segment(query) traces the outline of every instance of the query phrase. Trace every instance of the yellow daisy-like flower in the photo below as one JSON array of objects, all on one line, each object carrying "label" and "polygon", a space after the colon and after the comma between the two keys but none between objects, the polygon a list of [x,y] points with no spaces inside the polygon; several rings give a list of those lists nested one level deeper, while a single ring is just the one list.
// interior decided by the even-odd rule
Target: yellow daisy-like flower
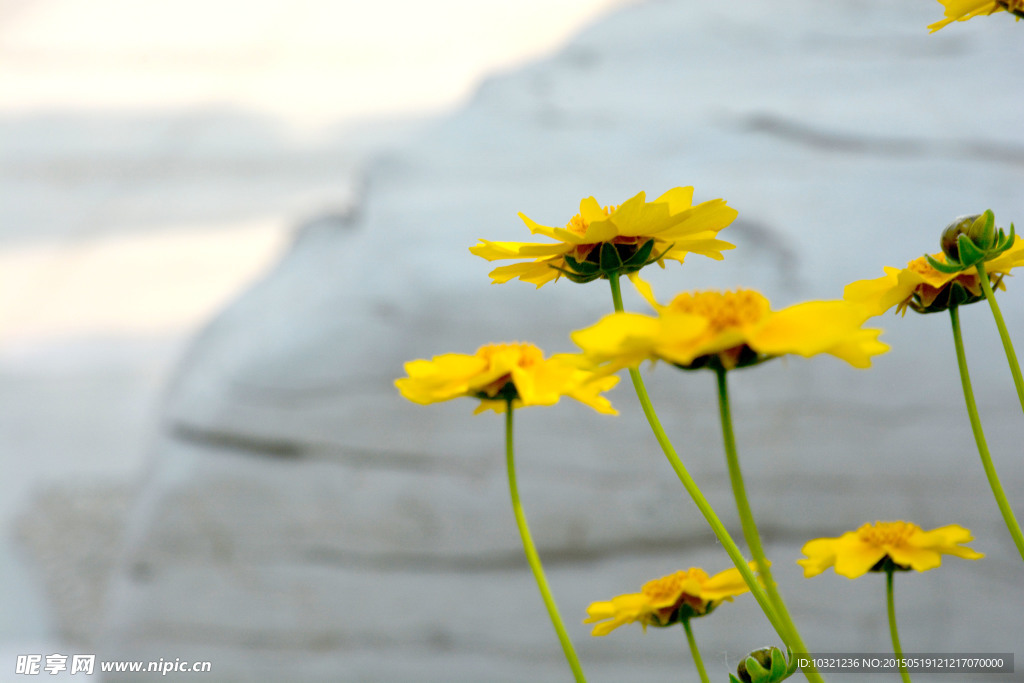
[{"label": "yellow daisy-like flower", "polygon": [[797,561],[804,569],[805,577],[813,577],[833,566],[836,573],[853,579],[873,570],[878,571],[886,559],[890,559],[897,569],[924,571],[940,566],[942,555],[952,555],[967,559],[978,559],[985,556],[963,545],[973,538],[969,530],[954,524],[926,532],[914,524],[901,521],[866,524],[837,538],[823,538],[812,540],[805,544],[802,551],[807,557]]},{"label": "yellow daisy-like flower", "polygon": [[583,623],[597,623],[592,632],[593,636],[604,636],[620,626],[630,623],[640,622],[644,629],[650,625],[660,627],[668,626],[678,622],[682,618],[691,618],[708,614],[723,601],[732,601],[733,597],[748,592],[748,588],[738,570],[733,567],[711,577],[703,569],[693,568],[647,582],[642,588],[640,593],[617,596],[610,601],[592,603],[588,608],[588,617]]},{"label": "yellow daisy-like flower", "polygon": [[630,274],[655,261],[663,267],[666,258],[682,262],[687,253],[697,253],[718,260],[723,258],[721,251],[733,248],[731,244],[716,239],[716,234],[735,219],[737,213],[720,198],[692,206],[693,187],[671,189],[652,202],[645,202],[645,193],[641,192],[617,207],[602,207],[593,196],[581,201],[579,213],[563,228],[540,225],[521,213],[519,215],[533,234],[541,234],[556,241],[552,243],[497,242],[482,240],[469,251],[489,261],[508,259],[528,259],[526,263],[498,267],[489,274],[494,283],[503,283],[515,278],[541,286],[564,275],[580,283],[606,276],[611,270],[621,274]]},{"label": "yellow daisy-like flower", "polygon": [[[922,313],[945,311],[951,306],[974,302],[985,298],[977,275],[973,269],[950,274],[942,273],[931,266],[923,256],[912,261],[903,269],[884,267],[885,275],[880,278],[853,282],[844,289],[844,299],[862,306],[873,316],[880,315],[895,305],[898,313],[905,314],[908,307]],[[1010,248],[990,261],[985,261],[985,268],[996,288],[1005,289],[1001,279],[1015,267],[1024,265],[1024,241],[1018,236]],[[947,263],[946,255],[941,252],[931,256],[940,263]]]},{"label": "yellow daisy-like flower", "polygon": [[811,301],[773,312],[767,299],[756,291],[742,289],[728,292],[710,291],[680,294],[667,306],[656,305],[659,314],[655,317],[633,313],[617,313],[607,316],[593,326],[572,334],[573,341],[582,348],[585,357],[607,373],[638,365],[645,360],[665,360],[685,369],[694,369],[719,363],[726,369],[748,366],[785,354],[795,354],[807,357],[823,353],[831,354],[857,367],[869,367],[871,357],[886,351],[890,347],[876,340],[881,331],[860,328],[868,316],[857,307],[842,301]]},{"label": "yellow daisy-like flower", "polygon": [[976,16],[993,14],[999,12],[1008,11],[1014,14],[1017,20],[1024,16],[1024,0],[938,0],[944,7],[945,18],[928,26],[932,33],[955,21],[966,21]]},{"label": "yellow daisy-like flower", "polygon": [[427,404],[445,401],[459,397],[479,398],[481,402],[475,413],[491,410],[504,412],[507,400],[511,397],[513,408],[532,405],[554,405],[564,394],[606,414],[618,414],[607,399],[599,394],[614,387],[618,378],[595,377],[592,372],[580,368],[581,357],[573,354],[556,354],[545,360],[541,349],[527,343],[485,345],[472,355],[454,353],[437,356],[430,360],[413,360],[404,365],[408,377],[396,380],[395,385],[404,397],[416,403]]}]

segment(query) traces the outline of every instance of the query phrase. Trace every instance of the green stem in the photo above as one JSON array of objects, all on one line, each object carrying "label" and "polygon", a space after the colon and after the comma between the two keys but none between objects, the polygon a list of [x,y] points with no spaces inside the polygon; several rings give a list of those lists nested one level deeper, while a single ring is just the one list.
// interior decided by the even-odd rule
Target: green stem
[{"label": "green stem", "polygon": [[750,549],[769,598],[789,636],[787,642],[795,652],[808,652],[790,615],[772,574],[748,498],[739,462],[733,427],[727,383],[727,370],[717,363],[715,368],[717,381],[719,409],[729,477],[741,522],[744,536]]},{"label": "green stem", "polygon": [[[667,436],[654,409],[639,371],[630,367],[629,373],[642,408],[652,430],[670,465],[740,573],[755,599],[784,643],[796,651],[806,652],[806,650],[797,650],[790,641],[784,624],[777,615],[770,600],[751,570],[747,561],[708,501],[677,455],[671,442]],[[609,280],[611,286],[614,306],[617,312],[622,312],[623,308],[618,278],[612,276]],[[813,680],[821,680],[816,671],[808,671],[808,679],[813,674]]]},{"label": "green stem", "polygon": [[976,268],[983,291],[988,301],[997,326],[1008,362],[1022,410],[1024,410],[1024,378],[1022,378],[1021,371],[1010,337],[993,291],[990,280],[982,262]]},{"label": "green stem", "polygon": [[530,534],[526,518],[521,506],[516,480],[513,441],[513,410],[511,398],[506,403],[506,459],[512,507],[520,534],[527,561],[532,571],[551,620],[563,649],[567,662],[572,670],[577,683],[585,683],[586,679],[572,644],[562,622],[557,606],[552,595],[538,554]]},{"label": "green stem", "polygon": [[689,618],[685,618],[681,620],[685,632],[690,650],[696,667],[702,683],[710,683],[698,648],[694,637],[692,631]]},{"label": "green stem", "polygon": [[904,683],[911,683],[911,679],[908,671],[903,661],[903,654],[898,635],[896,620],[894,601],[893,579],[894,571],[893,567],[887,565],[886,573],[887,607],[889,626],[893,647],[894,653],[897,660],[901,676]]},{"label": "green stem", "polygon": [[966,406],[977,447],[987,479],[1006,525],[1023,560],[1024,558],[1024,536],[1004,492],[989,452],[978,413],[966,362],[958,311],[958,307],[950,307],[950,313],[958,364]]}]

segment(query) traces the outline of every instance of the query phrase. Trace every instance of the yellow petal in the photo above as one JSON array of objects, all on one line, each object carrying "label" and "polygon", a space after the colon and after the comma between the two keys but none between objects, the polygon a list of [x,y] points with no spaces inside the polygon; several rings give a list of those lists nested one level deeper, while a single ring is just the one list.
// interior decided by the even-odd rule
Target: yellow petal
[{"label": "yellow petal", "polygon": [[691,185],[687,187],[676,187],[666,192],[657,198],[655,202],[668,204],[670,214],[677,214],[691,207],[694,189]]},{"label": "yellow petal", "polygon": [[980,559],[985,555],[961,544],[971,541],[973,537],[970,531],[962,526],[953,524],[938,528],[931,531],[919,533],[909,540],[913,545],[921,547],[930,547],[944,554],[949,554],[968,559]]},{"label": "yellow petal", "polygon": [[616,313],[603,317],[596,325],[571,333],[571,339],[582,349],[587,358],[599,362],[626,356],[637,356],[637,363],[650,356],[661,327],[659,320],[644,315],[632,313]]},{"label": "yellow petal", "polygon": [[[703,584],[700,596],[707,600],[720,600],[743,594],[750,590],[736,566],[723,571],[708,579]],[[752,568],[756,567],[755,563],[751,563]]]},{"label": "yellow petal", "polygon": [[489,261],[516,258],[532,258],[550,256],[560,256],[570,251],[573,246],[561,243],[549,244],[514,242],[495,242],[481,239],[479,244],[469,248],[470,252]]},{"label": "yellow petal", "polygon": [[762,326],[749,334],[748,343],[753,349],[771,355],[792,353],[808,357],[821,353],[830,353],[858,367],[870,366],[870,357],[889,349],[886,345],[876,341],[879,331],[859,328],[866,317],[865,309],[845,301],[814,301],[795,305],[774,313],[767,317]]},{"label": "yellow petal", "polygon": [[682,263],[687,253],[693,253],[717,260],[723,260],[722,251],[730,250],[736,247],[732,244],[721,240],[710,238],[683,237],[674,241],[672,246],[664,253],[663,258],[671,259]]},{"label": "yellow petal", "polygon": [[492,283],[503,283],[518,277],[523,281],[535,284],[539,287],[559,277],[559,272],[553,268],[551,261],[532,261],[534,262],[518,263],[499,267],[491,271],[489,275],[492,279]]},{"label": "yellow petal", "polygon": [[672,216],[673,224],[665,230],[658,233],[658,237],[669,242],[685,237],[708,231],[715,233],[728,226],[734,221],[738,214],[736,210],[728,206],[722,198],[701,203],[682,212]]},{"label": "yellow petal", "polygon": [[416,360],[405,363],[404,368],[408,377],[396,380],[395,385],[404,397],[416,403],[423,404],[438,402],[465,395],[470,390],[469,385],[471,380],[486,367],[486,362],[475,356],[460,354],[444,354],[429,360]]},{"label": "yellow petal", "polygon": [[580,206],[580,215],[587,224],[606,220],[608,216],[598,201],[592,196],[581,200]]},{"label": "yellow petal", "polygon": [[637,291],[647,302],[651,307],[657,311],[663,308],[657,301],[654,296],[653,291],[649,283],[641,278],[638,271],[634,271],[627,276],[629,280],[634,286]]},{"label": "yellow petal", "polygon": [[900,545],[886,548],[886,554],[897,564],[918,571],[926,571],[941,566],[941,555],[933,549],[912,547],[908,545]]},{"label": "yellow petal", "polygon": [[885,550],[873,544],[862,541],[855,532],[848,532],[838,539],[836,543],[836,559],[834,568],[836,573],[851,579],[859,577],[866,573],[886,555]]},{"label": "yellow petal", "polygon": [[643,192],[628,201],[621,206],[610,216],[609,220],[614,223],[620,235],[632,237],[657,235],[673,225],[677,219],[670,214],[668,203],[643,203]]},{"label": "yellow petal", "polygon": [[877,339],[882,330],[870,329],[864,329],[825,350],[825,352],[845,361],[855,368],[865,369],[871,367],[871,359],[875,356],[889,351],[891,347]]},{"label": "yellow petal", "polygon": [[1024,239],[1016,235],[1014,243],[1009,249],[990,261],[986,262],[985,266],[988,273],[1007,273],[1013,268],[1019,266],[1024,265]]},{"label": "yellow petal", "polygon": [[537,223],[520,212],[518,216],[525,223],[532,233],[537,234],[542,234],[556,240],[568,242],[574,245],[583,243],[583,239],[573,233],[564,234],[568,232],[560,228],[545,226]]},{"label": "yellow petal", "polygon": [[616,597],[611,601],[593,603],[588,608],[588,618],[582,623],[592,623],[603,621],[595,626],[592,632],[593,636],[604,636],[620,626],[646,618],[652,611],[647,597],[642,594],[628,594]]},{"label": "yellow petal", "polygon": [[836,559],[836,538],[822,538],[807,542],[803,547],[802,551],[807,557],[796,562],[804,568],[804,574],[806,578],[811,578],[834,566]]}]

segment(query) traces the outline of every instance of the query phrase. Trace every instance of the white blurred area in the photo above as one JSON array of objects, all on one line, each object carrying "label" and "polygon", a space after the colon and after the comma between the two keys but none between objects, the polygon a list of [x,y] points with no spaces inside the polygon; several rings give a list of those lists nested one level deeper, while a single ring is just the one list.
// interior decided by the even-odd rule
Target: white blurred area
[{"label": "white blurred area", "polygon": [[7,588],[0,599],[0,667],[12,642],[52,637],[38,591],[11,535],[32,496],[51,482],[89,487],[131,480],[140,473],[157,420],[160,392],[193,332],[274,263],[298,224],[341,213],[357,202],[360,163],[415,128],[415,121],[458,106],[484,76],[551,52],[580,27],[622,0],[357,0],[0,0],[0,475],[4,494],[0,499],[0,579]]},{"label": "white blurred area", "polygon": [[[207,199],[208,217],[193,209],[196,219],[134,236],[148,221],[117,215],[116,203],[128,204],[132,214],[148,213],[127,200],[158,176],[160,159],[180,162],[182,149],[201,159],[204,174],[227,157],[249,158],[244,139],[224,127],[222,112],[242,112],[275,125],[282,140],[297,139],[313,150],[319,137],[351,123],[417,117],[457,105],[486,73],[515,65],[553,49],[581,25],[612,4],[612,0],[437,1],[385,0],[372,3],[311,0],[17,0],[0,3],[0,120],[4,121],[2,195],[14,199],[28,182],[50,225],[37,233],[30,205],[0,219],[0,339],[24,341],[79,334],[164,332],[190,326],[207,317],[280,251],[288,213],[302,212],[292,197],[261,215],[216,222],[217,215],[240,199],[224,195]],[[73,184],[91,181],[109,174],[85,217],[74,204],[90,203]],[[156,118],[152,126],[138,123],[111,130],[102,118]],[[185,130],[167,134],[168,119],[183,118]],[[59,125],[68,117],[82,117],[86,123]],[[169,168],[179,184],[185,168]],[[203,125],[203,111],[211,113],[209,129]],[[346,202],[345,187],[334,190]],[[117,227],[115,238],[102,234]],[[273,153],[263,148],[261,162]]]},{"label": "white blurred area", "polygon": [[184,108],[223,103],[270,115],[300,129],[335,124],[346,118],[434,110],[451,106],[467,94],[483,73],[516,65],[553,49],[584,23],[617,2],[610,0],[435,0],[431,2],[384,0],[369,2],[310,0],[10,0],[0,4],[0,86],[5,94],[0,106],[5,113],[38,111],[55,108],[104,109]]}]

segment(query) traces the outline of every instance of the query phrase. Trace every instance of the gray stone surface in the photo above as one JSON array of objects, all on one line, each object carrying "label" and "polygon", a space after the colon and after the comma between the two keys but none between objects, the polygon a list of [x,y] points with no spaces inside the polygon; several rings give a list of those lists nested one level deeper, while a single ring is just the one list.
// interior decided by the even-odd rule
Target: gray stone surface
[{"label": "gray stone surface", "polygon": [[[1016,121],[1024,96],[1019,29],[1003,17],[976,20],[929,36],[923,27],[939,14],[933,6],[870,1],[762,3],[748,0],[727,4],[654,2],[618,11],[581,34],[552,59],[489,80],[464,109],[373,166],[360,210],[349,223],[308,226],[278,267],[199,334],[169,390],[152,469],[130,515],[98,646],[109,657],[211,659],[218,680],[553,681],[569,677],[520,551],[505,489],[500,419],[472,416],[469,400],[422,408],[402,401],[392,385],[404,361],[502,340],[530,339],[549,351],[569,350],[568,332],[590,324],[611,307],[603,286],[488,284],[489,265],[466,251],[478,239],[525,239],[518,210],[544,223],[564,222],[587,194],[608,203],[693,183],[697,200],[725,197],[741,216],[722,236],[738,246],[720,263],[698,259],[651,276],[662,297],[686,288],[747,286],[763,290],[777,305],[840,295],[843,285],[934,249],[940,229],[953,216],[990,207],[1005,222],[1023,215],[1024,137]],[[984,562],[947,561],[940,570],[899,580],[902,635],[907,651],[1012,651],[1018,648],[1024,573],[987,491],[964,415],[947,321],[942,315],[879,319],[894,350],[864,372],[830,359],[789,359],[733,376],[740,453],[778,577],[811,647],[819,651],[887,651],[881,581],[824,576],[805,582],[793,562],[806,538],[838,534],[873,519],[907,518],[929,528],[955,522],[973,529]],[[628,629],[598,641],[579,623],[588,602],[635,590],[646,580],[694,564],[718,571],[728,562],[670,472],[625,384],[611,395],[623,415],[610,419],[573,404],[521,412],[517,432],[521,493],[553,585],[591,681],[676,680],[687,668],[680,634]],[[732,521],[710,376],[655,369],[651,392],[683,456],[722,514]],[[1021,416],[988,313],[977,305],[964,313],[970,356],[993,451],[1010,495],[1022,501]],[[698,635],[719,680],[743,653],[772,639],[749,598],[699,624]],[[1024,334],[1012,280],[1004,300],[1013,333]]]}]

